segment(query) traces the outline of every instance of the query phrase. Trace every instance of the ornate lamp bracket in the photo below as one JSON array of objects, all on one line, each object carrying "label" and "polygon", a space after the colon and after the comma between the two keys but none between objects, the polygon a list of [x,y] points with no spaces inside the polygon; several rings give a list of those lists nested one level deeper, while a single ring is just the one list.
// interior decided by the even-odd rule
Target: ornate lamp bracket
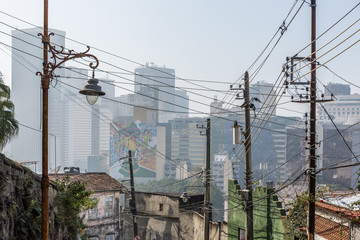
[{"label": "ornate lamp bracket", "polygon": [[[48,77],[52,76],[54,71],[67,61],[79,58],[84,58],[86,57],[91,58],[96,62],[91,62],[89,63],[89,67],[93,69],[93,70],[97,68],[99,64],[99,61],[96,56],[93,55],[88,53],[90,51],[90,47],[88,45],[86,51],[77,53],[72,50],[67,50],[62,46],[60,46],[60,50],[56,49],[56,47],[51,44],[50,41],[50,36],[54,36],[54,33],[51,33],[47,36],[42,35],[44,34],[39,33],[38,36],[42,36],[42,41],[48,45],[49,49],[50,50],[48,50],[51,55],[50,59],[54,60],[52,61],[54,62],[43,62],[43,67],[48,69]],[[44,78],[43,74],[41,72],[37,72],[36,75],[40,75],[43,79]]]}]

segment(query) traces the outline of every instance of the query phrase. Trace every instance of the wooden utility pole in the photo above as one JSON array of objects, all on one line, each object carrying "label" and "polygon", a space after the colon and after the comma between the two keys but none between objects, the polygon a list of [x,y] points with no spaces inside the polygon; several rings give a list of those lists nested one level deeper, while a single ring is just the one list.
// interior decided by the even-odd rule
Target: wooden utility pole
[{"label": "wooden utility pole", "polygon": [[251,126],[250,117],[250,101],[249,80],[249,76],[248,72],[245,72],[244,85],[245,89],[244,90],[244,96],[245,118],[245,149],[246,153],[245,172],[245,186],[248,194],[248,198],[245,202],[246,214],[246,240],[253,240],[253,216],[252,193],[252,171],[251,148],[251,129],[250,124]]},{"label": "wooden utility pole", "polygon": [[131,210],[132,214],[133,222],[134,240],[138,234],[138,230],[136,216],[137,211],[136,210],[135,192],[134,181],[133,169],[132,158],[132,154],[131,149],[128,153],[129,162],[130,174],[131,195]]},{"label": "wooden utility pole", "polygon": [[[67,61],[79,58],[89,57],[95,60],[95,65],[92,61],[89,65],[93,70],[93,78],[88,81],[89,85],[85,85],[84,89],[80,91],[81,94],[93,96],[103,96],[105,93],[101,91],[101,87],[97,86],[98,80],[94,79],[94,70],[98,67],[99,63],[98,59],[93,55],[87,52],[91,49],[89,48],[84,52],[77,53],[72,50],[65,50],[65,48],[61,48],[61,50],[56,50],[54,46],[51,45],[50,41],[50,37],[53,33],[49,34],[48,25],[48,0],[44,0],[44,21],[43,34],[39,33],[38,35],[42,35],[43,51],[43,72],[37,72],[36,75],[41,75],[42,101],[42,160],[41,199],[42,216],[41,233],[42,240],[49,240],[49,189],[48,164],[48,121],[49,107],[48,103],[49,93],[50,77],[53,76],[54,71]],[[49,64],[48,57],[48,52],[51,52],[52,62]]]},{"label": "wooden utility pole", "polygon": [[49,188],[48,165],[48,95],[50,79],[48,64],[49,35],[48,32],[48,0],[44,0],[44,24],[42,40],[43,44],[43,73],[41,81],[42,95],[42,112],[43,110],[42,119],[42,123],[43,127],[42,132],[42,177],[41,182],[42,196],[42,223],[41,227],[42,235],[42,240],[49,240]]},{"label": "wooden utility pole", "polygon": [[204,238],[205,240],[209,240],[209,229],[210,209],[210,159],[210,118],[207,119],[206,136],[206,154],[205,175],[205,189],[204,210]]},{"label": "wooden utility pole", "polygon": [[311,62],[312,60],[311,67],[310,90],[310,143],[309,166],[309,186],[308,215],[308,240],[314,240],[315,222],[315,205],[316,183],[316,177],[315,173],[316,165],[316,106],[317,99],[316,98],[316,0],[311,0]]}]

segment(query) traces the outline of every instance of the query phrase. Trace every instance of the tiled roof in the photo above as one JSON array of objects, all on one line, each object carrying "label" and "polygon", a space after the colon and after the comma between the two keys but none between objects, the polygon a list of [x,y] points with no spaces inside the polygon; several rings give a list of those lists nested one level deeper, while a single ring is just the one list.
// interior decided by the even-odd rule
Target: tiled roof
[{"label": "tiled roof", "polygon": [[333,240],[348,240],[349,238],[349,229],[347,226],[343,226],[340,224],[325,218],[318,215],[315,215],[315,233],[326,239]]},{"label": "tiled roof", "polygon": [[48,176],[52,180],[60,179],[60,180],[65,178],[65,177],[69,176],[70,180],[73,181],[79,181],[85,183],[86,183],[86,188],[87,190],[96,191],[119,191],[127,189],[123,185],[113,178],[107,174],[102,172],[96,172],[94,173],[89,173],[61,174],[52,174]]},{"label": "tiled roof", "polygon": [[317,208],[320,208],[324,210],[330,211],[334,213],[339,214],[353,221],[355,221],[360,222],[360,215],[359,211],[352,211],[346,208],[341,207],[331,204],[323,202],[316,201],[316,203],[315,203]]}]

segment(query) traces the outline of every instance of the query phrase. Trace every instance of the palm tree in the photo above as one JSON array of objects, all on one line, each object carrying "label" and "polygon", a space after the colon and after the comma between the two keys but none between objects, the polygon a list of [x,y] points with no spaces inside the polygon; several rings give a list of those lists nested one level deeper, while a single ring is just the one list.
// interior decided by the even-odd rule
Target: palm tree
[{"label": "palm tree", "polygon": [[16,135],[18,132],[18,122],[14,117],[14,105],[10,99],[10,88],[6,85],[5,85],[3,81],[1,71],[0,74],[0,150],[2,150],[4,146],[8,143],[12,136]]}]

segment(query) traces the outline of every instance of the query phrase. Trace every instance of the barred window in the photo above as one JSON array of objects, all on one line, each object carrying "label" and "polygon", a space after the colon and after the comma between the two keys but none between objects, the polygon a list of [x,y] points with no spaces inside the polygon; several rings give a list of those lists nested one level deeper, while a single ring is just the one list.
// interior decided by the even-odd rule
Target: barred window
[{"label": "barred window", "polygon": [[111,235],[106,235],[106,236],[105,240],[114,240],[115,239],[114,234],[109,234]]},{"label": "barred window", "polygon": [[[97,205],[93,208],[88,210],[88,219],[97,219],[98,215],[98,210]],[[96,200],[96,198],[93,199]]]},{"label": "barred window", "polygon": [[113,215],[113,196],[106,196],[105,199],[105,217],[109,217]]}]

